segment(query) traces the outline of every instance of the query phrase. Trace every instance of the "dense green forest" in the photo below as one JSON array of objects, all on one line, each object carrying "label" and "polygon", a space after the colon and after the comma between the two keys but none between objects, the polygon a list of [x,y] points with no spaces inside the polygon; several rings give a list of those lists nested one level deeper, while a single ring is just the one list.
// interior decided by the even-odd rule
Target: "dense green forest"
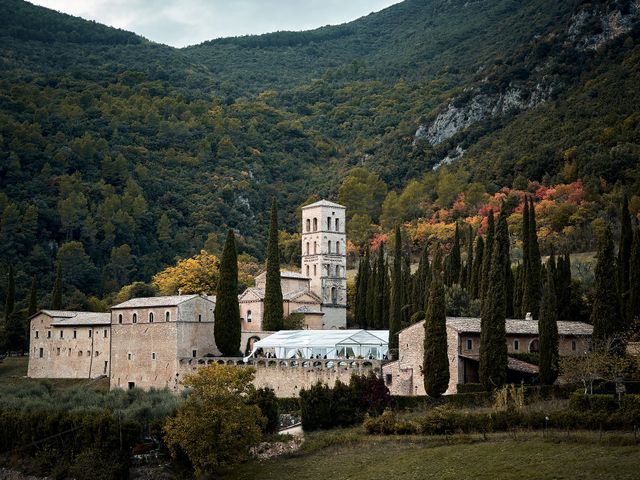
[{"label": "dense green forest", "polygon": [[[106,298],[133,280],[146,281],[167,265],[206,249],[220,254],[224,232],[231,228],[237,231],[239,251],[264,259],[269,200],[277,196],[282,230],[297,230],[296,208],[313,196],[348,197],[362,185],[344,183],[361,166],[378,178],[372,204],[350,225],[363,241],[397,222],[430,217],[431,205],[451,210],[460,191],[490,197],[506,186],[524,190],[528,180],[548,187],[563,182],[583,181],[592,200],[603,210],[624,191],[639,192],[640,33],[637,4],[624,0],[601,2],[535,0],[513,1],[409,0],[350,23],[306,32],[288,32],[215,40],[181,50],[157,44],[135,35],[15,0],[0,0],[0,261],[2,299],[7,295],[6,272],[13,266],[18,307],[25,308],[33,276],[37,277],[39,306],[50,306],[57,262],[61,263],[66,308],[92,308],[86,297]],[[454,107],[464,112],[479,96],[501,98],[514,89],[520,92],[518,108],[503,108],[501,115],[487,115],[436,143],[415,134]],[[460,160],[436,171],[431,169],[458,148],[465,152]],[[346,206],[356,213],[358,199]],[[631,198],[633,215],[638,207]]]}]

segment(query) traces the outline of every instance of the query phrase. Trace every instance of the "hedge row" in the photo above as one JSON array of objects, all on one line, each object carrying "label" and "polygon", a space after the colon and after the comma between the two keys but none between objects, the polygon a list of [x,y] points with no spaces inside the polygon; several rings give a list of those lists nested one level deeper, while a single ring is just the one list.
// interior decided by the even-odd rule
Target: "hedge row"
[{"label": "hedge row", "polygon": [[542,412],[529,412],[507,411],[485,413],[456,411],[446,407],[436,407],[425,416],[412,420],[398,419],[392,411],[388,410],[378,417],[369,417],[365,419],[364,424],[365,430],[371,434],[412,434],[435,435],[461,433],[477,433],[507,431],[514,428],[541,429],[545,428],[568,429],[593,429],[616,430],[634,428],[640,424],[640,409],[612,412],[602,412],[566,410],[548,413]]}]

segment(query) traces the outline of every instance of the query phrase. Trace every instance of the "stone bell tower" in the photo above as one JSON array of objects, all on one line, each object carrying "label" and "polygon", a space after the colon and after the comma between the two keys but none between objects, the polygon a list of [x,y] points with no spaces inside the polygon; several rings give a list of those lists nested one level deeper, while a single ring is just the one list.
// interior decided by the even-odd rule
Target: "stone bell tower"
[{"label": "stone bell tower", "polygon": [[341,205],[324,200],[302,207],[302,274],[310,278],[310,289],[322,299],[323,323],[323,329],[329,329],[346,328],[346,306],[347,302],[346,273],[346,248],[345,207]]}]

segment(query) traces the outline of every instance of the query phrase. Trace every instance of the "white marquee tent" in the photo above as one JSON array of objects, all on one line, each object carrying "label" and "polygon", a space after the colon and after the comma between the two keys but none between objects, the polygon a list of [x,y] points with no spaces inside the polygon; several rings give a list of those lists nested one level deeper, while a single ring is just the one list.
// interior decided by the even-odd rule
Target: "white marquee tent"
[{"label": "white marquee tent", "polygon": [[389,334],[388,330],[289,330],[280,331],[254,343],[253,350],[247,359],[254,356],[261,351],[263,353],[275,353],[276,358],[312,358],[316,357],[333,359],[340,358],[370,358],[382,360],[388,355],[388,340]]}]

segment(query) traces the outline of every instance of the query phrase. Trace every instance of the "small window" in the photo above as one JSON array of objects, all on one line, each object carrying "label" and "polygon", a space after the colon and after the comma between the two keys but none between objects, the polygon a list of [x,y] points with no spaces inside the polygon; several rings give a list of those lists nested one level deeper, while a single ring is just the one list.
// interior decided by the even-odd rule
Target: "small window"
[{"label": "small window", "polygon": [[309,277],[310,271],[309,265],[306,265],[306,276]]},{"label": "small window", "polygon": [[132,323],[137,323],[137,313],[134,313],[132,316]]},{"label": "small window", "polygon": [[77,332],[75,329],[73,332],[73,338],[76,339],[77,337]]},{"label": "small window", "polygon": [[64,332],[62,329],[60,332],[60,338],[64,338]]},{"label": "small window", "polygon": [[195,358],[197,357],[197,350],[192,350],[192,357]]},{"label": "small window", "polygon": [[317,231],[318,227],[317,218],[313,218],[313,231]]},{"label": "small window", "polygon": [[132,360],[132,353],[130,352],[127,353],[127,358],[128,360]]},{"label": "small window", "polygon": [[92,336],[92,331],[90,328],[88,332],[88,337],[91,338]]},{"label": "small window", "polygon": [[170,321],[170,312],[167,311],[165,314],[165,321],[168,322]]},{"label": "small window", "polygon": [[340,242],[338,241],[336,241],[336,252],[334,253],[339,254],[340,252]]},{"label": "small window", "polygon": [[328,241],[328,251],[329,255],[331,253],[332,243],[331,241]]},{"label": "small window", "polygon": [[89,357],[91,356],[91,353],[88,349],[86,352],[86,356]]},{"label": "small window", "polygon": [[81,350],[79,351],[78,352],[78,357],[82,357],[83,355],[83,351]]},{"label": "small window", "polygon": [[467,339],[466,344],[467,350],[472,350],[473,348],[473,340],[471,339]]},{"label": "small window", "polygon": [[35,337],[36,339],[39,338],[39,331],[36,330],[35,333]]},{"label": "small window", "polygon": [[99,351],[95,351],[95,357],[98,357],[100,352]]},{"label": "small window", "polygon": [[154,352],[152,352],[152,360],[156,360],[156,353]]},{"label": "small window", "polygon": [[154,316],[153,312],[150,312],[149,315],[149,323],[153,323],[154,321]]},{"label": "small window", "polygon": [[309,255],[310,253],[310,243],[308,242],[306,242],[306,255]]},{"label": "small window", "polygon": [[514,351],[518,351],[519,349],[519,340],[514,340],[513,346],[514,350]]},{"label": "small window", "polygon": [[313,273],[314,277],[317,276],[317,266],[315,265],[313,265]]},{"label": "small window", "polygon": [[317,254],[317,242],[314,241],[314,254]]},{"label": "small window", "polygon": [[385,381],[386,385],[390,385],[392,384],[392,380],[393,378],[392,374],[386,374],[385,377]]},{"label": "small window", "polygon": [[59,346],[57,349],[57,356],[61,356],[60,355],[61,350]]},{"label": "small window", "polygon": [[306,222],[306,230],[308,233],[311,229],[311,224],[310,219],[307,219]]},{"label": "small window", "polygon": [[51,330],[47,331],[47,338],[51,338],[51,331],[49,331]]},{"label": "small window", "polygon": [[331,229],[331,217],[327,217],[327,230],[330,231]]},{"label": "small window", "polygon": [[135,382],[128,382],[128,389],[130,390],[135,388]]},{"label": "small window", "polygon": [[39,348],[39,358],[43,358],[44,354],[44,350],[41,346],[41,348]]},{"label": "small window", "polygon": [[249,310],[247,312],[247,323],[251,323],[252,321],[252,312],[253,311]]},{"label": "small window", "polygon": [[200,313],[198,316],[198,322],[201,322],[202,320],[202,316]]},{"label": "small window", "polygon": [[106,329],[105,328],[103,334],[104,338],[107,338],[108,336],[108,330]]},{"label": "small window", "polygon": [[123,323],[123,318],[122,314],[119,314],[118,317],[118,323],[121,324]]},{"label": "small window", "polygon": [[335,231],[338,232],[339,230],[339,220],[337,217],[335,220]]},{"label": "small window", "polygon": [[576,351],[577,349],[577,344],[575,340],[574,339],[571,343],[571,347],[572,351]]}]

